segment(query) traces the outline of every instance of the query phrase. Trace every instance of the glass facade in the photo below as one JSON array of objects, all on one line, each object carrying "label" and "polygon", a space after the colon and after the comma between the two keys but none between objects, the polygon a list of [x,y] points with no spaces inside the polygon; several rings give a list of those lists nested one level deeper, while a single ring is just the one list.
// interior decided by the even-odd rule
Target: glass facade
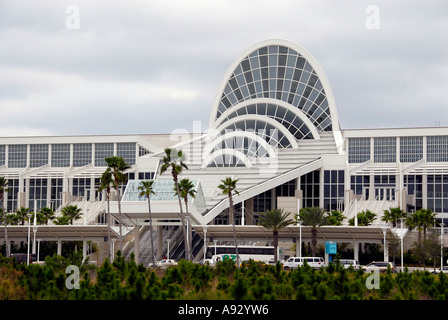
[{"label": "glass facade", "polygon": [[0,145],[0,166],[2,166],[6,164],[6,146],[4,145]]},{"label": "glass facade", "polygon": [[319,201],[320,193],[320,171],[316,170],[305,175],[301,176],[300,183],[300,188],[303,193],[303,200],[302,207],[320,207]]},{"label": "glass facade", "polygon": [[29,201],[28,208],[34,210],[36,201],[36,205],[37,209],[39,209],[47,206],[47,193],[48,181],[47,177],[42,179],[38,178],[36,179],[29,179]]},{"label": "glass facade", "polygon": [[241,107],[237,110],[226,117],[225,121],[229,120],[236,117],[246,115],[263,115],[275,120],[281,125],[286,128],[297,140],[313,138],[309,128],[305,124],[301,118],[293,112],[282,106],[276,104],[268,103],[258,103]]},{"label": "glass facade", "polygon": [[423,159],[423,137],[419,136],[420,137],[400,137],[400,162],[415,162]]},{"label": "glass facade", "polygon": [[49,146],[48,144],[35,144],[31,145],[30,146],[30,167],[39,167],[48,164]]},{"label": "glass facade", "polygon": [[370,158],[370,138],[352,138],[348,139],[348,159],[349,163],[361,163],[369,160]]},{"label": "glass facade", "polygon": [[299,109],[315,124],[318,131],[330,131],[332,126],[329,107],[325,91],[319,78],[309,62],[295,50],[282,46],[272,45],[259,48],[251,53],[241,61],[232,74],[226,85],[222,94],[216,119],[230,107],[246,100],[257,98],[269,98],[283,101]]},{"label": "glass facade", "polygon": [[106,163],[105,158],[109,157],[114,155],[114,144],[112,143],[96,143],[95,146],[95,160],[94,165],[97,166],[107,166],[107,161]]},{"label": "glass facade", "polygon": [[440,213],[448,213],[448,175],[427,175],[427,208],[431,209],[435,212]]},{"label": "glass facade", "polygon": [[428,136],[427,139],[427,161],[430,162],[448,162],[448,136]]},{"label": "glass facade", "polygon": [[396,162],[396,137],[374,137],[374,161],[376,162],[385,163]]},{"label": "glass facade", "polygon": [[117,143],[117,150],[116,155],[123,158],[125,162],[129,165],[134,165],[136,162],[136,143]]},{"label": "glass facade", "polygon": [[8,148],[8,167],[11,168],[23,168],[27,166],[27,150],[28,146],[26,145],[9,145]]},{"label": "glass facade", "polygon": [[344,170],[324,170],[324,208],[326,211],[330,211],[334,210],[343,211],[344,205],[344,187],[345,179]]},{"label": "glass facade", "polygon": [[92,144],[73,144],[73,165],[74,167],[78,167],[85,166],[92,163]]},{"label": "glass facade", "polygon": [[70,165],[70,144],[54,144],[52,145],[51,146],[51,166],[54,167],[69,167]]}]

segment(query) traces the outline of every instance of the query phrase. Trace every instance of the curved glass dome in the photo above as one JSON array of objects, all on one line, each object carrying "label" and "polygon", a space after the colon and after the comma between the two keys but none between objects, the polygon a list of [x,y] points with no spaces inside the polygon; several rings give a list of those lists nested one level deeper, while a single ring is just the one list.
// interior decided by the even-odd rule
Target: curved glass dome
[{"label": "curved glass dome", "polygon": [[[233,131],[242,137],[244,132],[251,132],[264,140],[273,148],[298,148],[298,141],[305,139],[320,139],[320,132],[340,130],[333,94],[326,77],[316,60],[303,48],[291,42],[284,40],[267,40],[253,46],[244,52],[232,65],[227,72],[218,92],[210,119],[210,128],[218,131],[221,136]],[[224,144],[219,145],[220,150],[233,150],[242,152],[243,156],[247,156],[247,149],[239,147],[234,143]],[[257,157],[267,157],[267,152],[257,152]]]},{"label": "curved glass dome", "polygon": [[332,130],[332,118],[326,90],[316,70],[319,66],[312,67],[313,62],[306,58],[296,50],[288,46],[277,44],[272,44],[259,47],[243,57],[232,71],[225,84],[221,93],[215,116],[216,121],[228,109],[244,101],[259,98],[265,98],[283,101],[293,106],[308,117],[319,132]]}]

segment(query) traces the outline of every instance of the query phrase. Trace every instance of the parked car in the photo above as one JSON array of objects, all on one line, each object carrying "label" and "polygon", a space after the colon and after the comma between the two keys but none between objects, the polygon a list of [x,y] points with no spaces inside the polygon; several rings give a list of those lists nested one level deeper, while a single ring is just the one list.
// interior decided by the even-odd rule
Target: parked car
[{"label": "parked car", "polygon": [[[156,263],[156,267],[158,267],[165,268],[170,266],[174,266],[178,265],[176,261],[172,259],[164,259],[160,261],[157,261]],[[152,267],[153,266],[152,263],[148,266]]]},{"label": "parked car", "polygon": [[395,263],[391,262],[379,261],[374,261],[362,267],[367,273],[371,273],[372,272],[377,271],[381,273],[385,273],[388,267],[390,267],[392,272],[397,272],[396,266]]},{"label": "parked car", "polygon": [[441,272],[440,268],[436,268],[434,271],[434,269],[430,272],[433,274],[439,274],[440,272],[444,273],[448,273],[448,266],[444,266],[442,269],[442,270]]},{"label": "parked car", "polygon": [[346,269],[350,268],[351,267],[356,270],[361,269],[361,267],[358,261],[359,260],[349,259],[340,259],[336,260],[333,260],[334,263],[338,263],[344,267]]},{"label": "parked car", "polygon": [[283,264],[283,268],[286,270],[294,269],[304,265],[305,261],[310,267],[317,269],[318,269],[325,266],[324,259],[321,257],[291,257]]},{"label": "parked car", "polygon": [[15,253],[10,255],[11,258],[14,258],[15,261],[19,263],[26,263],[27,261],[28,256],[29,258],[29,262],[32,263],[37,261],[37,258],[35,254],[29,254],[29,255],[26,253]]},{"label": "parked car", "polygon": [[212,266],[216,265],[215,264],[215,261],[211,259],[203,259],[201,260],[197,263],[201,265],[206,264]]}]

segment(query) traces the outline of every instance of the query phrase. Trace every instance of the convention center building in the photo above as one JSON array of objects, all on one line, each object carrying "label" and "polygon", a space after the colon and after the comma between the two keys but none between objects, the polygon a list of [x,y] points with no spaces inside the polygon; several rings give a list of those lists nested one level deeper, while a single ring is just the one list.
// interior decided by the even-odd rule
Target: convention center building
[{"label": "convention center building", "polygon": [[[126,172],[129,181],[121,186],[121,216],[118,209],[118,194],[114,193],[109,207],[113,218],[114,241],[118,239],[118,219],[123,223],[124,250],[137,252],[141,261],[145,261],[144,253],[148,245],[148,200],[139,194],[138,186],[142,180],[154,180],[154,193],[151,197],[152,219],[159,258],[168,255],[178,259],[182,254],[178,198],[174,193],[171,170],[160,173],[166,147],[182,150],[187,168],[183,170],[178,179],[189,178],[194,184],[197,196],[189,198],[188,221],[193,233],[195,259],[203,258],[205,247],[233,241],[232,222],[229,218],[229,199],[218,187],[227,176],[237,181],[233,200],[238,239],[243,244],[268,245],[273,233],[257,225],[259,213],[280,207],[293,215],[305,207],[320,207],[328,211],[339,210],[346,216],[342,226],[319,230],[319,241],[358,242],[379,242],[399,234],[391,225],[381,220],[384,210],[399,207],[410,213],[422,208],[434,210],[438,222],[448,222],[448,127],[387,128],[346,130],[340,127],[336,102],[329,82],[318,62],[302,47],[289,41],[276,39],[263,41],[248,48],[232,64],[224,76],[211,109],[209,124],[197,132],[181,133],[120,135],[0,137],[0,176],[8,179],[9,187],[4,196],[4,207],[9,213],[21,207],[37,209],[50,206],[59,216],[64,205],[73,204],[82,209],[83,216],[71,226],[71,236],[90,241],[88,226],[106,226],[107,210],[106,193],[98,191],[102,173],[108,168],[104,158],[114,155],[121,156],[130,167]],[[379,215],[370,227],[349,226],[347,221],[366,209]],[[287,246],[297,241],[299,224],[282,231],[279,238]],[[49,221],[46,237],[61,241],[66,240]],[[102,228],[99,242],[105,242],[106,229]],[[26,235],[23,227],[17,234],[17,239]],[[14,241],[14,232],[11,228],[9,241]],[[309,235],[303,225],[303,240]],[[3,233],[0,229],[0,238],[4,241]]]}]

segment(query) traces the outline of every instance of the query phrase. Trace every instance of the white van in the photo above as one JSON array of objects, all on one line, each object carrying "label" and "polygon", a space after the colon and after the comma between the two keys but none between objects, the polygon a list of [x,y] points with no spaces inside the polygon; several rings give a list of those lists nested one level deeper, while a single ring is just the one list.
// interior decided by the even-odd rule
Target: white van
[{"label": "white van", "polygon": [[318,269],[325,266],[323,257],[300,257],[302,258],[296,257],[291,257],[285,262],[283,266],[285,270],[288,270],[296,268],[300,266],[303,266],[304,262],[306,261],[309,266],[313,268]]}]

